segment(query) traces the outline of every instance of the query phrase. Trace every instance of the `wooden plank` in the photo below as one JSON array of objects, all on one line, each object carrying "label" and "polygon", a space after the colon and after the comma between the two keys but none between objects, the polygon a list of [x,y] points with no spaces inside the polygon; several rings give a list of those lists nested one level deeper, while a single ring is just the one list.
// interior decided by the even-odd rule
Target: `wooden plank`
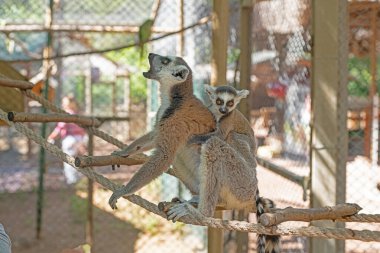
[{"label": "wooden plank", "polygon": [[[331,206],[345,202],[347,146],[347,131],[346,127],[347,117],[347,58],[348,54],[347,7],[347,1],[341,0],[332,2],[314,0],[312,8],[313,12],[313,27],[312,88],[312,110],[313,114],[312,121],[311,166],[312,181],[311,188],[311,207],[315,208],[326,206]],[[310,248],[311,253],[330,252],[343,253],[345,248],[345,241],[311,239]],[[342,223],[334,223],[330,221],[317,221],[311,223],[314,225],[332,227],[345,227]]]}]

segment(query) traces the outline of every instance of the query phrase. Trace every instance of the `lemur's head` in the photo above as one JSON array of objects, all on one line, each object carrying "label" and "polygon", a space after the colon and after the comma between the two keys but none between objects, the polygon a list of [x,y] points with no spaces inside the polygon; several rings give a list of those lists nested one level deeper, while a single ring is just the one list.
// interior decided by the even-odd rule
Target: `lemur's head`
[{"label": "lemur's head", "polygon": [[209,85],[205,85],[205,90],[209,97],[212,103],[210,108],[213,113],[217,118],[217,120],[226,115],[234,110],[241,100],[242,98],[246,98],[250,92],[247,90],[238,90],[230,86],[218,86],[214,87]]},{"label": "lemur's head", "polygon": [[171,86],[186,81],[191,75],[191,70],[187,64],[182,58],[173,56],[163,56],[156,54],[150,53],[148,57],[150,66],[150,68],[147,72],[143,72],[144,77],[158,81],[162,84],[166,86]]}]

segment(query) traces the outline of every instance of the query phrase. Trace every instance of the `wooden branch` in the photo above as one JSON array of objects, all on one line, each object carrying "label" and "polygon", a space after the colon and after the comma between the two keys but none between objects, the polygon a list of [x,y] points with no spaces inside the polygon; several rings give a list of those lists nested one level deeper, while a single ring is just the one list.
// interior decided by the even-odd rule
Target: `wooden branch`
[{"label": "wooden branch", "polygon": [[98,127],[101,123],[99,120],[93,117],[82,116],[80,115],[75,115],[60,113],[33,113],[13,112],[8,112],[8,120],[15,122],[59,122],[76,123],[83,126],[91,126]]},{"label": "wooden branch", "polygon": [[259,221],[262,225],[267,226],[271,226],[276,225],[283,222],[290,221],[302,221],[309,222],[315,220],[335,220],[348,216],[353,215],[358,213],[362,208],[356,204],[340,204],[335,206],[329,207],[318,208],[304,209],[298,209],[290,207],[283,209],[276,209],[276,213],[265,213],[260,217]]},{"label": "wooden branch", "polygon": [[0,86],[15,88],[24,89],[29,89],[33,88],[34,84],[30,82],[20,80],[16,80],[5,78],[0,77]]},{"label": "wooden branch", "polygon": [[[140,42],[136,42],[130,44],[124,45],[117,47],[99,50],[95,50],[84,52],[77,52],[59,55],[54,56],[46,58],[31,59],[9,60],[4,60],[4,62],[12,63],[16,63],[23,62],[21,63],[46,60],[50,60],[69,57],[73,56],[77,56],[93,54],[100,54],[120,50],[137,46],[141,44]],[[207,16],[207,17],[202,18],[195,23],[193,24],[178,30],[164,34],[148,40],[145,43],[153,42],[182,32],[207,23],[210,21],[211,17]]]},{"label": "wooden branch", "polygon": [[[6,32],[4,33],[15,32],[92,32],[107,33],[105,32],[114,33],[136,33],[140,30],[138,26],[114,25],[89,25],[83,24],[79,25],[75,24],[54,24],[49,28],[43,25],[35,24],[26,25],[14,24],[7,24],[3,25],[0,25],[0,32]],[[152,33],[169,33],[175,31],[174,29],[170,29],[162,27],[152,27]]]},{"label": "wooden branch", "polygon": [[136,155],[131,157],[126,157],[126,158],[114,155],[100,156],[80,156],[75,158],[75,165],[78,167],[86,167],[101,166],[122,165],[129,165],[127,166],[135,165],[139,165],[144,163],[149,158],[141,153],[140,155]]}]

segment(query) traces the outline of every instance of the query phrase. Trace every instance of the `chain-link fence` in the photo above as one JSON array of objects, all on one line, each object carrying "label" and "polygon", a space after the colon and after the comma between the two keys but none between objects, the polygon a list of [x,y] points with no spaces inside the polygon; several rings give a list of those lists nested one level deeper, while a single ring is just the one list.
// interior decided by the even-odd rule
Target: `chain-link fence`
[{"label": "chain-link fence", "polygon": [[[352,1],[349,5],[349,45],[350,55],[348,61],[349,80],[348,85],[349,98],[348,99],[348,121],[347,125],[349,141],[347,171],[347,202],[353,202],[359,204],[365,213],[377,213],[380,208],[379,190],[376,188],[379,181],[379,165],[378,161],[379,139],[379,115],[378,92],[380,86],[378,80],[379,67],[378,64],[379,55],[378,44],[379,35],[378,31],[379,27],[376,20],[379,14],[379,1],[370,2]],[[353,241],[347,241],[346,246],[347,252],[380,252],[380,243],[364,243]],[[379,226],[373,225],[354,224],[347,224],[347,228],[379,230]]]},{"label": "chain-link fence", "polygon": [[[60,105],[64,96],[74,97],[78,105],[77,111],[81,114],[93,115],[104,121],[100,129],[127,143],[140,136],[150,128],[159,104],[157,83],[146,81],[140,73],[148,68],[146,59],[148,50],[163,54],[184,56],[194,71],[195,92],[199,95],[202,83],[210,83],[212,42],[210,22],[187,29],[183,29],[212,14],[212,1],[179,0],[109,1],[92,0],[80,1],[64,0],[54,1],[53,15],[49,16],[49,4],[43,0],[20,1],[0,0],[0,59],[5,60],[35,83],[41,83],[37,92],[43,90],[45,75],[41,59],[47,43],[48,32],[52,31],[53,61],[49,88],[52,100]],[[0,219],[12,238],[14,252],[56,252],[92,241],[94,252],[177,252],[207,252],[207,234],[205,228],[168,222],[126,201],[119,201],[117,211],[112,211],[107,204],[110,192],[95,184],[93,191],[93,210],[89,212],[87,179],[82,177],[74,184],[67,184],[62,162],[47,154],[46,163],[41,239],[36,240],[38,193],[39,148],[12,129],[1,127],[0,132]],[[263,160],[258,168],[259,189],[263,196],[273,199],[278,207],[309,207],[308,190],[290,176],[284,177],[272,171],[279,167],[301,177],[310,176],[309,164],[311,103],[310,89],[311,53],[311,0],[282,0],[278,1],[256,1],[253,10],[251,93],[249,101],[251,109],[251,120],[258,142],[258,156]],[[350,79],[348,86],[350,95],[348,116],[349,158],[347,169],[347,201],[360,204],[366,213],[374,213],[380,206],[376,184],[379,180],[377,164],[373,162],[373,145],[379,145],[376,117],[369,121],[369,115],[375,115],[376,107],[369,110],[371,64],[369,44],[371,34],[368,14],[372,8],[352,7],[350,1],[350,56],[348,64]],[[230,1],[228,63],[227,80],[233,86],[239,81],[239,44],[240,1]],[[137,193],[155,203],[178,196],[189,197],[187,190],[173,177],[165,175]],[[153,19],[152,38],[176,32],[171,35],[138,48],[139,28],[147,19]],[[109,167],[95,168],[103,174],[122,183],[127,182],[139,166],[117,168],[115,172]],[[307,237],[283,237],[283,252],[308,252]],[[379,244],[347,241],[347,252],[379,252]],[[94,155],[108,155],[117,148],[95,137],[94,142]],[[39,104],[26,100],[26,111],[40,112]],[[235,233],[225,232],[225,245],[227,250],[235,237]],[[256,235],[249,234],[249,252],[255,252]],[[41,124],[31,123],[33,130],[40,132]],[[57,125],[48,124],[48,135]],[[65,147],[64,141],[57,138],[56,144]],[[248,220],[255,222],[254,214]],[[49,17],[53,20],[49,26]]]},{"label": "chain-link fence", "polygon": [[[183,29],[210,15],[211,5],[206,1],[72,1],[54,1],[51,27],[44,26],[49,17],[47,0],[26,1],[0,1],[1,23],[7,24],[1,34],[0,51],[1,59],[11,61],[13,65],[34,83],[42,83],[38,93],[43,89],[45,76],[41,59],[46,46],[49,28],[52,32],[53,63],[49,87],[54,103],[64,106],[63,97],[74,97],[78,105],[76,113],[93,115],[104,121],[100,129],[127,143],[146,132],[158,104],[156,91],[149,88],[141,73],[148,68],[146,57],[148,51],[155,51],[161,54],[177,55],[181,53],[188,57],[192,67],[210,61],[210,42],[204,48],[198,47],[199,39],[210,41],[210,34],[201,37],[202,31],[210,31],[208,24],[190,29],[167,37],[142,48],[135,45],[139,38],[139,28],[147,19],[154,19],[153,38]],[[88,211],[88,194],[87,179],[82,177],[73,184],[68,184],[68,173],[59,160],[47,154],[42,217],[41,239],[36,240],[38,193],[39,148],[12,129],[1,128],[1,148],[1,221],[12,239],[14,252],[60,252],[66,248],[74,248],[87,242],[93,242],[92,252],[152,252],[175,252],[179,249],[183,252],[202,252],[206,250],[207,236],[203,228],[168,222],[126,201],[121,201],[116,212],[108,207],[109,192],[95,184],[93,190],[93,211]],[[155,203],[185,194],[178,181],[168,176],[163,176],[137,193]],[[97,168],[102,174],[121,183],[127,182],[139,166],[119,168],[114,172],[111,167]],[[107,155],[118,148],[94,137],[94,155]],[[39,104],[27,100],[27,111],[40,112]],[[67,137],[57,138],[55,143],[64,149],[67,145]],[[29,124],[35,131],[40,132],[41,124]],[[180,50],[179,41],[185,39],[188,43]],[[57,126],[48,124],[48,134]],[[113,48],[124,48],[114,52]],[[107,52],[92,53],[98,50]],[[11,27],[10,32],[3,31]]]}]

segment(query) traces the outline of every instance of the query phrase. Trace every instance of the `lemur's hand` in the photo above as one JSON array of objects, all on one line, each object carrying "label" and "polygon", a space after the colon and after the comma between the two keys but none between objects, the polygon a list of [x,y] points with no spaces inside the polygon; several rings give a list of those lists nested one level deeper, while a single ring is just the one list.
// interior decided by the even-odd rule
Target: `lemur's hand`
[{"label": "lemur's hand", "polygon": [[[131,149],[126,148],[128,149],[126,149],[115,151],[112,152],[111,155],[119,156],[124,157],[126,157],[130,156],[131,151],[129,150]],[[116,165],[112,165],[112,170],[115,170],[115,166]],[[120,166],[118,163],[116,166],[119,168]]]},{"label": "lemur's hand", "polygon": [[118,151],[114,151],[110,154],[113,155],[124,157],[128,157],[130,155],[128,151],[129,150],[120,150]]},{"label": "lemur's hand", "polygon": [[185,216],[190,216],[190,217],[199,221],[201,221],[204,217],[199,211],[188,202],[187,201],[185,202],[176,204],[167,211],[167,218],[168,220],[172,220],[174,222],[178,221],[181,218]]},{"label": "lemur's hand", "polygon": [[121,150],[112,152],[111,155],[115,155],[123,157],[128,157],[137,153],[139,153],[139,150],[143,147],[139,145],[131,145],[126,148]]},{"label": "lemur's hand", "polygon": [[118,199],[123,196],[127,196],[132,195],[127,193],[126,187],[123,187],[119,189],[114,191],[109,200],[109,205],[110,205],[112,209],[117,209],[117,208],[116,204]]}]

